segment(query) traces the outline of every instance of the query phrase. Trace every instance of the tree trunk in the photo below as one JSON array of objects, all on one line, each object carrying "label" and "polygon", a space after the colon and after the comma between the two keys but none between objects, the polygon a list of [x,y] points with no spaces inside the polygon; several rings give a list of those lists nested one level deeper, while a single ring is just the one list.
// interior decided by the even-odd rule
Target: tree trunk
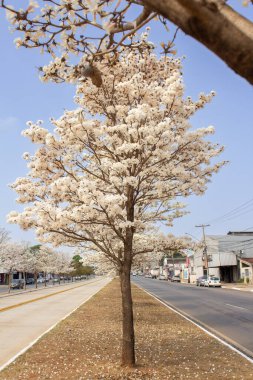
[{"label": "tree trunk", "polygon": [[35,280],[35,286],[36,290],[38,286],[37,278],[38,280],[38,276],[36,271],[34,274]]},{"label": "tree trunk", "polygon": [[131,289],[130,275],[131,267],[131,263],[125,263],[120,274],[121,287],[122,301],[122,314],[123,322],[122,328],[123,332],[122,341],[122,365],[131,367],[135,365],[135,343],[134,330],[133,313],[133,309]]},{"label": "tree trunk", "polygon": [[161,1],[153,0],[143,0],[144,4],[165,17],[189,35],[204,45],[218,56],[233,70],[238,74],[246,79],[249,83],[253,84],[253,23],[235,11],[223,0],[165,0]]},{"label": "tree trunk", "polygon": [[24,290],[26,290],[26,273],[24,270],[23,274],[24,280]]},{"label": "tree trunk", "polygon": [[11,286],[12,274],[13,273],[9,272],[8,281],[8,292],[9,294],[11,290]]}]

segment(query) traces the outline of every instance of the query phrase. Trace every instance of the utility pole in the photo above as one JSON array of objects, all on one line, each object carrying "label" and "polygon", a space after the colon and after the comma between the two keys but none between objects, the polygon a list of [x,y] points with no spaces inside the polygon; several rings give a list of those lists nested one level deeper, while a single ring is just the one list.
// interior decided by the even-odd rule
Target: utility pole
[{"label": "utility pole", "polygon": [[207,270],[207,276],[209,276],[209,271],[208,260],[207,247],[206,243],[205,228],[211,226],[208,224],[200,224],[202,225],[197,225],[194,227],[198,228],[202,228],[203,240],[204,244],[204,248],[203,252],[205,260],[205,267]]}]

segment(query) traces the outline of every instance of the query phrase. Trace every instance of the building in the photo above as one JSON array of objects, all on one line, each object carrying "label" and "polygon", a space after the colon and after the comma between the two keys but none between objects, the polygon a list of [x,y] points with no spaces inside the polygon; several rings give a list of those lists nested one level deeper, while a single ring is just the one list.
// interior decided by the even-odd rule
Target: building
[{"label": "building", "polygon": [[196,277],[199,277],[206,274],[213,275],[220,277],[221,281],[228,282],[236,282],[245,279],[245,282],[253,283],[253,232],[237,232],[230,232],[226,235],[206,235],[206,247],[197,249],[194,255],[194,265]]},{"label": "building", "polygon": [[0,267],[0,285],[3,284],[7,283],[6,282],[6,275],[7,275],[4,269]]}]

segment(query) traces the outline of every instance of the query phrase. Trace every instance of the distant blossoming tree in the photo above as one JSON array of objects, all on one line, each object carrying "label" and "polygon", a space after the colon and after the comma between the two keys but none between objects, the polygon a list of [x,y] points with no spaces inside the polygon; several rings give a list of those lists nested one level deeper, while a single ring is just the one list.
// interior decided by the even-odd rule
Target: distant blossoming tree
[{"label": "distant blossoming tree", "polygon": [[[56,266],[57,255],[54,251],[47,247],[42,245],[35,245],[27,248],[24,253],[23,256],[22,264],[27,272],[34,274],[35,285],[37,289],[38,284],[37,280],[40,273],[43,272],[46,278],[47,273],[50,273],[56,270],[57,264]],[[46,281],[45,284],[46,287]]]},{"label": "distant blossoming tree", "polygon": [[[136,270],[142,267],[145,263],[149,263],[155,261],[159,262],[164,255],[164,251],[169,250],[183,251],[185,249],[193,246],[192,241],[186,237],[176,237],[171,234],[167,236],[158,233],[155,235],[150,234],[134,235],[133,244],[133,252],[132,269]],[[96,274],[106,274],[110,275],[115,274],[115,269],[117,273],[117,265],[109,258],[103,255],[103,253],[96,249],[93,250],[97,252],[86,251],[85,249],[79,249],[78,252],[83,259],[83,263],[94,268]]]},{"label": "distant blossoming tree", "polygon": [[[164,223],[168,226],[172,225],[174,219],[183,215],[184,204],[179,202],[180,198],[193,194],[200,195],[205,192],[207,183],[215,171],[216,173],[225,162],[211,163],[211,160],[222,152],[223,148],[205,139],[214,132],[212,127],[193,130],[188,119],[199,109],[212,99],[213,94],[207,95],[201,94],[196,103],[189,97],[183,98],[184,89],[181,76],[181,61],[165,57],[158,59],[150,46],[146,50],[125,50],[120,59],[104,73],[100,87],[90,83],[81,83],[77,90],[76,101],[80,108],[73,111],[66,111],[59,120],[51,120],[55,128],[54,134],[42,127],[41,122],[28,122],[29,128],[23,132],[32,142],[40,146],[33,156],[25,152],[24,157],[28,162],[29,173],[26,177],[17,179],[12,187],[19,195],[18,202],[29,205],[21,212],[10,212],[9,222],[18,224],[24,229],[35,228],[39,241],[61,245],[75,245],[99,252],[116,265],[120,277],[122,297],[123,327],[122,365],[133,365],[135,361],[132,301],[130,281],[131,266],[135,256],[147,253],[155,248],[148,237],[156,223]],[[107,57],[97,64],[100,71],[107,66]],[[142,245],[136,236],[143,236]]]},{"label": "distant blossoming tree", "polygon": [[96,275],[111,274],[113,273],[115,276],[115,265],[108,259],[102,254],[102,255],[98,252],[90,252],[79,250],[79,253],[83,260],[83,264],[93,269],[93,270]]},{"label": "distant blossoming tree", "polygon": [[13,272],[18,271],[22,271],[23,269],[23,255],[26,248],[26,247],[21,244],[19,244],[11,242],[7,242],[7,243],[0,246],[0,267],[4,269],[4,271],[6,271],[8,275],[8,290],[10,293],[10,289],[13,273]]}]

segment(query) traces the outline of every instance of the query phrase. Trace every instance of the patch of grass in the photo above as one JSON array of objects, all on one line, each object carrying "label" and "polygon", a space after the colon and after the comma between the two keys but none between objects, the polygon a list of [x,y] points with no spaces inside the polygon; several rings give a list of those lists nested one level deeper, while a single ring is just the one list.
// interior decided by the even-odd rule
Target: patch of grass
[{"label": "patch of grass", "polygon": [[135,315],[136,345],[137,367],[133,369],[125,369],[120,366],[121,350],[121,299],[119,283],[116,278],[108,285],[38,342],[28,351],[7,368],[0,373],[0,380],[44,380],[49,379],[62,380],[66,379],[75,380],[94,380],[111,379],[115,380],[148,379],[152,380],[183,379],[240,379],[244,380],[253,379],[253,365],[206,334],[195,326],[161,304],[138,288],[133,285],[134,311]]}]

